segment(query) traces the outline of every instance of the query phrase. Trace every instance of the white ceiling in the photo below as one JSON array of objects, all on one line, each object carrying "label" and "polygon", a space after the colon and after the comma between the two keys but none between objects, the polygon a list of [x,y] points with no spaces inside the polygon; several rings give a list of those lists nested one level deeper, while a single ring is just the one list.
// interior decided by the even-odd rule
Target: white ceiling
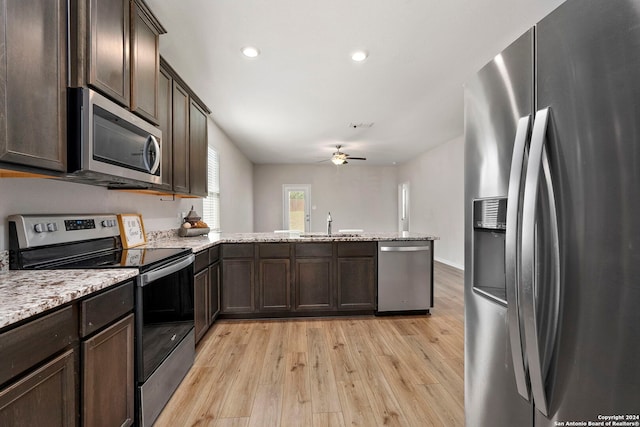
[{"label": "white ceiling", "polygon": [[[213,118],[253,163],[312,163],[329,158],[338,143],[349,155],[368,157],[367,165],[401,163],[433,147],[463,134],[463,84],[482,66],[528,28],[560,4],[562,0],[258,0],[146,0],[168,32],[161,39],[161,53],[212,111]],[[262,53],[257,59],[246,59],[239,50],[246,45],[256,46]],[[355,49],[366,49],[370,56],[362,63],[354,63],[349,56]],[[372,123],[374,127],[353,129],[349,123]]]}]

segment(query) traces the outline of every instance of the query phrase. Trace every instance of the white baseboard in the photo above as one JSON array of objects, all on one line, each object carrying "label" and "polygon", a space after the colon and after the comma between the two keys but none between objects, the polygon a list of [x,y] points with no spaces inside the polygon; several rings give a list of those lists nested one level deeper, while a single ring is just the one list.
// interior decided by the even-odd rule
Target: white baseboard
[{"label": "white baseboard", "polygon": [[461,265],[442,258],[434,257],[434,260],[442,263],[447,265],[458,269],[464,271],[464,265]]}]

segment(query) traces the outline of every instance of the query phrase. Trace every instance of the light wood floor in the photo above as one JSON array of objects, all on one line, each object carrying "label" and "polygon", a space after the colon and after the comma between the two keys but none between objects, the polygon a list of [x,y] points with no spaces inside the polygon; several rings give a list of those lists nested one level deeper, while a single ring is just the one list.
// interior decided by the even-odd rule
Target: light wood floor
[{"label": "light wood floor", "polygon": [[260,321],[218,321],[198,345],[195,364],[161,414],[155,426],[299,426],[463,426],[463,276],[461,271],[436,262],[435,271],[435,306],[430,316],[372,317]]}]

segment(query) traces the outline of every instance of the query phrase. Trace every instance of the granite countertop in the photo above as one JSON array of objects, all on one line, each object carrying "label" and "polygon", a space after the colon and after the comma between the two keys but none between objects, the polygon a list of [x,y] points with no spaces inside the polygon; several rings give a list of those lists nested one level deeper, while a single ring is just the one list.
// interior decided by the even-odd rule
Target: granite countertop
[{"label": "granite countertop", "polygon": [[256,243],[289,242],[321,242],[344,241],[413,241],[436,240],[440,238],[428,234],[416,233],[385,232],[375,233],[371,232],[355,233],[335,233],[330,236],[320,233],[211,233],[207,235],[188,237],[180,237],[176,235],[152,241],[145,245],[150,248],[168,248],[181,247],[190,248],[196,253],[222,243]]},{"label": "granite countertop", "polygon": [[83,270],[12,270],[0,272],[0,328],[4,327],[72,301],[134,277],[138,274],[138,270],[131,268],[125,269]]}]

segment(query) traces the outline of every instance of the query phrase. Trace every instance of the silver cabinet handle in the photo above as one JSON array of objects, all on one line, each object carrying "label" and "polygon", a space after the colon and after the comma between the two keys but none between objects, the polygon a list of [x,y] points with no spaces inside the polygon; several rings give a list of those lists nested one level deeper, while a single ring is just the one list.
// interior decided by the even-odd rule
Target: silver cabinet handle
[{"label": "silver cabinet handle", "polygon": [[390,247],[382,246],[384,247],[380,247],[380,251],[383,252],[410,252],[429,251],[431,247],[427,246],[394,246]]},{"label": "silver cabinet handle", "polygon": [[[558,328],[560,283],[559,244],[557,218],[548,154],[545,146],[550,110],[546,107],[536,113],[532,136],[526,175],[522,221],[522,304],[525,326],[525,346],[528,359],[532,396],[537,409],[546,416],[550,413],[544,385]],[[537,250],[540,243],[537,228],[538,223],[545,225],[551,237],[550,246],[541,248],[550,252],[543,254],[543,260],[550,259],[552,265],[544,265],[549,268],[542,269]],[[548,225],[544,218],[538,218],[538,202],[549,211]],[[544,179],[546,193],[541,192],[541,171]],[[544,271],[548,277],[539,280],[540,270]],[[539,298],[546,300],[538,307]],[[540,197],[546,195],[546,200]]]},{"label": "silver cabinet handle", "polygon": [[521,223],[521,207],[523,167],[527,143],[529,136],[531,124],[530,115],[519,119],[515,136],[508,191],[505,242],[505,263],[506,283],[507,311],[512,358],[517,389],[519,394],[529,402],[530,396],[530,391],[527,379],[527,367],[524,357],[525,350],[522,338],[523,334],[519,301],[521,290],[519,261],[521,257],[521,235],[519,231]]}]

